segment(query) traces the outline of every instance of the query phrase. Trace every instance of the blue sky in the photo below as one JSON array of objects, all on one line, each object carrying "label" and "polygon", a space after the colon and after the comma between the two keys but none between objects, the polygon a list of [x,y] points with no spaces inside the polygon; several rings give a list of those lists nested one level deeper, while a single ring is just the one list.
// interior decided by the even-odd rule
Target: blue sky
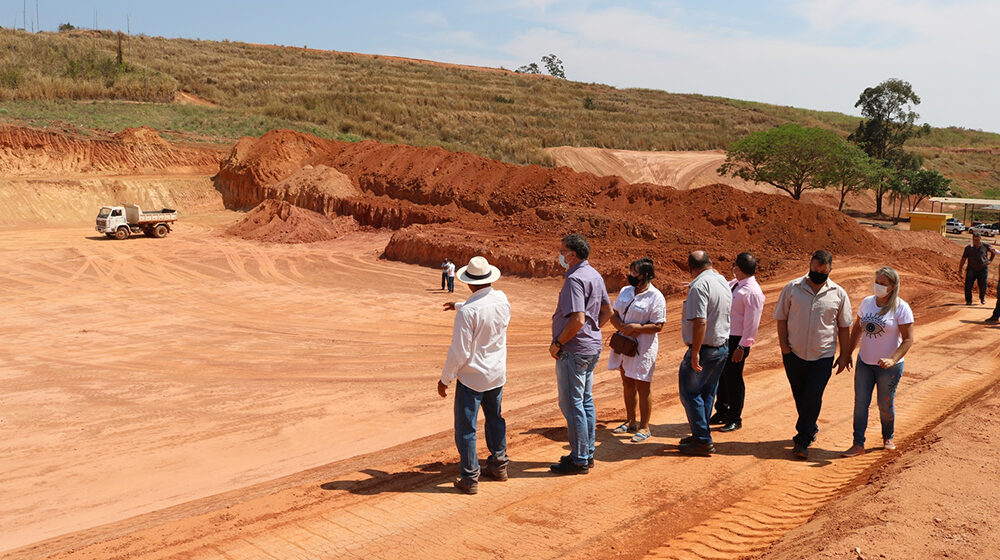
[{"label": "blue sky", "polygon": [[[438,60],[445,62],[515,68],[553,52],[562,59],[568,79],[627,87],[644,87],[682,93],[698,93],[855,114],[853,105],[862,90],[890,77],[909,81],[923,101],[916,109],[924,122],[1000,132],[1000,113],[993,102],[1000,98],[1000,42],[996,38],[1000,4],[994,0],[834,0],[711,1],[656,0],[625,2],[534,0],[441,2],[277,0],[172,0],[168,2],[109,0],[38,0],[41,29],[51,30],[64,21],[91,28],[96,11],[99,28],[125,30],[127,16],[134,34],[270,43]],[[1,0],[0,26],[22,25],[23,0]],[[34,0],[28,0],[28,28],[32,27]]]}]

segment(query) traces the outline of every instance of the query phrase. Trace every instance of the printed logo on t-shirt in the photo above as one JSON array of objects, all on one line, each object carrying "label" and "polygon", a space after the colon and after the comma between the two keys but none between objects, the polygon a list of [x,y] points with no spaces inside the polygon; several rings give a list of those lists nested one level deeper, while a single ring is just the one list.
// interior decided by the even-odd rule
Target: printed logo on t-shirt
[{"label": "printed logo on t-shirt", "polygon": [[886,327],[886,322],[885,317],[877,314],[866,314],[861,316],[862,327],[866,336],[869,338],[877,338],[883,335]]}]

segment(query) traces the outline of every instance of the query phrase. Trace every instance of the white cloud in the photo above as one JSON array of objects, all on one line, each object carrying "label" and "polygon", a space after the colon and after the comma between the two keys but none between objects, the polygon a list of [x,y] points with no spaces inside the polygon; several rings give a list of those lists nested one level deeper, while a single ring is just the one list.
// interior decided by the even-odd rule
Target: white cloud
[{"label": "white cloud", "polygon": [[677,92],[694,92],[855,114],[854,103],[862,90],[892,76],[909,81],[924,102],[916,108],[924,120],[936,126],[954,125],[1000,131],[1000,120],[991,104],[1000,92],[1000,77],[993,72],[1000,50],[992,27],[1000,18],[1000,4],[972,1],[947,3],[844,0],[814,0],[792,10],[803,19],[805,29],[784,35],[765,37],[737,28],[695,26],[685,21],[678,9],[665,18],[628,8],[580,9],[575,6],[561,10],[517,36],[500,47],[515,60],[535,60],[551,51],[562,59],[569,79],[607,83],[623,87],[651,87]]}]

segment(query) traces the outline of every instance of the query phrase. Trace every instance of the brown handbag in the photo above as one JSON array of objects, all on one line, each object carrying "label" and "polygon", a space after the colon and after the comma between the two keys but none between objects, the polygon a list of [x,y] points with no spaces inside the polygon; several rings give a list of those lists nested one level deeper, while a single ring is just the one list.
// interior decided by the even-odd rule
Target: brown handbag
[{"label": "brown handbag", "polygon": [[638,341],[619,332],[615,332],[610,339],[610,347],[617,353],[625,356],[632,357],[636,356],[638,351]]},{"label": "brown handbag", "polygon": [[[612,336],[609,342],[610,347],[618,354],[630,357],[636,356],[638,351],[638,343],[637,339],[625,335],[617,330]],[[625,311],[622,315],[623,322],[628,311],[635,299],[626,307]]]}]

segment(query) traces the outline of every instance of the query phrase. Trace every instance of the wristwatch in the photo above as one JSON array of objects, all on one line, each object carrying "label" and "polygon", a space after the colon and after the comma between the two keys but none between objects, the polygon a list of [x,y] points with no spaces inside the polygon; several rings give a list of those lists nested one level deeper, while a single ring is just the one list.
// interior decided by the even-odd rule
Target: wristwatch
[{"label": "wristwatch", "polygon": [[736,350],[746,350],[744,349],[746,348],[741,345],[737,345],[735,349]]},{"label": "wristwatch", "polygon": [[560,350],[563,348],[563,344],[558,341],[559,340],[555,338],[552,340],[552,344],[555,344]]}]

